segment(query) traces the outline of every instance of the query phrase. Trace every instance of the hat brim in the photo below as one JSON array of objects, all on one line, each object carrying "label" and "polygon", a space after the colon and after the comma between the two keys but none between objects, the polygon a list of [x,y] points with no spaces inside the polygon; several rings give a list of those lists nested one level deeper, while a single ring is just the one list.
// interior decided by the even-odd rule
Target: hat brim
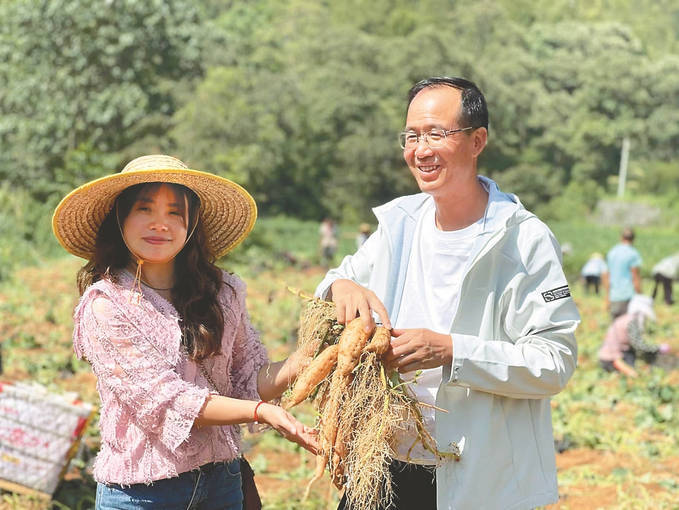
[{"label": "hat brim", "polygon": [[194,191],[200,200],[200,216],[207,239],[208,250],[216,258],[220,258],[242,242],[252,230],[257,216],[256,202],[244,188],[232,181],[206,172],[186,169],[152,169],[124,172],[103,177],[82,185],[64,197],[55,210],[52,220],[53,231],[61,245],[70,253],[88,260],[94,256],[97,233],[104,219],[111,210],[116,199],[123,190],[136,184],[156,182],[180,184]]}]

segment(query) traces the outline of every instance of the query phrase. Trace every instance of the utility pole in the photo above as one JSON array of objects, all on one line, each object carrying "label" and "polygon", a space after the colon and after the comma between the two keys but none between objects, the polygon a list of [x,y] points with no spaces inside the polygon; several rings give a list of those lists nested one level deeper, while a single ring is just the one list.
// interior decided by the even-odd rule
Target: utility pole
[{"label": "utility pole", "polygon": [[628,136],[623,137],[619,170],[619,177],[617,195],[618,198],[622,198],[624,194],[626,182],[627,168],[629,156],[630,145],[630,141]]}]

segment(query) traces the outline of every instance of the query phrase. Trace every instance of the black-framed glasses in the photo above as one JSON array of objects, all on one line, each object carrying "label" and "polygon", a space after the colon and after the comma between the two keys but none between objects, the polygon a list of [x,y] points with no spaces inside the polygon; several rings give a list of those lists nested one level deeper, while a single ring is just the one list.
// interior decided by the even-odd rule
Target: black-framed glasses
[{"label": "black-framed glasses", "polygon": [[402,149],[413,149],[418,145],[421,139],[424,139],[427,146],[433,149],[442,147],[445,143],[447,136],[455,133],[475,129],[472,127],[467,127],[450,130],[440,129],[432,129],[426,132],[419,134],[413,131],[406,131],[399,133],[399,143]]}]

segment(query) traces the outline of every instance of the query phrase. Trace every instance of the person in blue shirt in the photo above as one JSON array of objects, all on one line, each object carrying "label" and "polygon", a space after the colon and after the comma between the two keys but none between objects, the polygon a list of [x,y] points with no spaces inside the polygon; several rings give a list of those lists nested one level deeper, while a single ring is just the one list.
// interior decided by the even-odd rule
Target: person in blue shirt
[{"label": "person in blue shirt", "polygon": [[606,291],[606,303],[613,320],[626,312],[630,301],[635,294],[641,293],[641,279],[640,270],[642,259],[639,253],[633,246],[635,234],[632,228],[626,228],[622,230],[621,241],[608,252],[607,258],[608,271],[603,274],[603,284]]}]

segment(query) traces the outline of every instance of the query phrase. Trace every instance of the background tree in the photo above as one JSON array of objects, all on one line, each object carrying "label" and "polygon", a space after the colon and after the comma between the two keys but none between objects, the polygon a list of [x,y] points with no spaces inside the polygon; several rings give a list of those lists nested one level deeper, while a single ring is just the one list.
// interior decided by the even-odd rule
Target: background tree
[{"label": "background tree", "polygon": [[[202,58],[200,34],[201,20],[192,2],[183,0],[151,0],[144,2],[129,0],[114,0],[103,2],[96,0],[11,0],[0,3],[0,61],[0,179],[22,187],[28,186],[36,198],[44,199],[54,192],[56,180],[64,181],[58,192],[94,175],[101,175],[107,171],[96,164],[102,156],[139,147],[159,146],[177,105],[173,91],[202,74]],[[89,163],[69,168],[68,163],[84,157]]]}]

